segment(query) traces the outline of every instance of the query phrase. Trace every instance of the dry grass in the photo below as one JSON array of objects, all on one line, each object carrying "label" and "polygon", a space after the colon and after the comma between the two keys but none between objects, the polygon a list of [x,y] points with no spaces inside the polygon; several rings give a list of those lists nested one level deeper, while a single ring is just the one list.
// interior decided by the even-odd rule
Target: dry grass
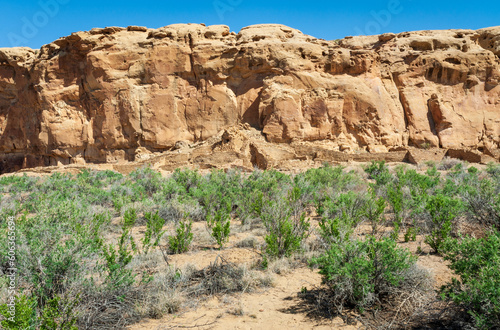
[{"label": "dry grass", "polygon": [[235,244],[235,247],[241,248],[245,248],[260,249],[262,244],[261,245],[261,241],[255,236],[251,235],[239,241]]},{"label": "dry grass", "polygon": [[248,270],[246,266],[237,265],[233,263],[226,261],[222,256],[218,255],[215,260],[207,267],[201,270],[194,272],[191,278],[191,283],[188,290],[190,295],[194,296],[207,295],[209,296],[214,295],[225,294],[237,292],[250,292],[259,287],[272,286],[272,279],[266,275],[262,276],[260,272]]},{"label": "dry grass", "polygon": [[462,161],[458,159],[451,158],[445,157],[438,166],[438,170],[445,171],[452,169],[454,167],[459,164],[463,164],[463,161]]},{"label": "dry grass", "polygon": [[292,264],[292,261],[288,258],[278,258],[280,259],[273,260],[269,262],[268,266],[268,270],[271,272],[276,274],[283,275],[291,273],[294,267]]}]

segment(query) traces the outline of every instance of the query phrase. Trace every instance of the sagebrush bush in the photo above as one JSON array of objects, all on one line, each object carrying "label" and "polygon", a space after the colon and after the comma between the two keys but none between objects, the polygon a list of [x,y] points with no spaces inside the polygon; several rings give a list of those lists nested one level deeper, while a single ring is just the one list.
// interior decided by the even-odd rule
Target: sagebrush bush
[{"label": "sagebrush bush", "polygon": [[458,165],[459,166],[463,165],[463,162],[461,160],[452,158],[445,157],[440,163],[438,167],[439,170],[445,170],[443,171],[449,170],[457,166]]},{"label": "sagebrush bush", "polygon": [[261,275],[254,271],[249,270],[246,266],[238,265],[227,261],[219,255],[215,261],[211,263],[208,267],[192,273],[190,279],[192,282],[189,291],[192,296],[226,294],[236,292],[250,292],[256,288],[270,286],[273,284],[272,278],[267,275]]},{"label": "sagebrush bush", "polygon": [[353,172],[346,173],[343,167],[339,166],[335,167],[330,166],[327,162],[322,167],[315,169],[310,169],[303,173],[298,174],[294,179],[295,183],[298,184],[302,183],[305,187],[302,192],[304,194],[320,194],[327,190],[331,190],[331,192],[338,192],[344,190],[348,190],[354,186],[358,185],[360,180]]},{"label": "sagebrush bush", "polygon": [[462,189],[460,189],[461,195],[466,205],[469,216],[485,226],[491,226],[500,230],[500,179],[498,182],[493,178],[484,178],[480,179],[475,173],[471,173],[466,186]]},{"label": "sagebrush bush", "polygon": [[11,311],[7,304],[0,305],[0,313],[4,318],[0,323],[4,329],[21,330],[32,329],[36,329],[38,323],[38,319],[36,313],[36,297],[29,298],[24,294],[20,294],[15,297],[15,306],[14,304],[15,311],[14,316],[9,312]]},{"label": "sagebrush bush", "polygon": [[369,201],[366,195],[361,193],[351,192],[337,194],[333,196],[327,196],[322,204],[318,214],[323,215],[319,223],[319,233],[325,243],[330,244],[337,242],[341,242],[349,238],[356,227],[366,218]]},{"label": "sagebrush bush", "polygon": [[219,249],[222,249],[224,245],[228,242],[230,231],[230,223],[231,225],[230,216],[230,205],[226,203],[226,208],[222,207],[218,208],[214,211],[209,211],[207,214],[207,224],[211,231],[211,235],[215,240],[219,246]]},{"label": "sagebrush bush", "polygon": [[262,211],[261,217],[268,233],[265,237],[266,246],[265,253],[272,258],[280,258],[285,256],[289,256],[300,249],[302,241],[309,236],[310,223],[305,214],[300,198],[300,191],[295,187],[287,192],[286,197],[278,196],[276,200],[269,200],[265,202]]},{"label": "sagebrush bush", "polygon": [[385,163],[385,161],[372,161],[371,164],[365,167],[365,172],[369,174],[369,178],[375,180],[377,186],[383,186],[390,182],[393,178],[393,177],[389,171],[389,169]]},{"label": "sagebrush bush", "polygon": [[323,283],[327,285],[330,292],[331,304],[335,305],[339,311],[346,307],[352,307],[362,311],[381,301],[393,292],[395,288],[402,286],[407,279],[405,276],[408,270],[416,264],[416,258],[408,251],[398,247],[395,241],[388,238],[379,240],[372,236],[363,241],[357,240],[348,240],[341,244],[332,244],[326,253],[317,258],[312,258],[311,265],[319,267],[320,273],[323,277]]},{"label": "sagebrush bush", "polygon": [[148,254],[149,249],[158,246],[162,237],[166,231],[163,230],[163,226],[165,225],[165,220],[160,216],[158,211],[154,214],[149,212],[144,215],[146,220],[146,230],[142,241],[143,245],[143,252]]},{"label": "sagebrush bush", "polygon": [[177,224],[176,230],[176,234],[169,237],[169,245],[170,251],[177,254],[187,252],[191,243],[193,239],[192,226],[192,220],[184,219]]},{"label": "sagebrush bush", "polygon": [[122,233],[119,238],[117,246],[110,244],[103,244],[102,249],[102,255],[104,260],[103,265],[103,270],[105,274],[105,285],[111,288],[116,289],[131,286],[135,281],[135,277],[132,270],[128,269],[127,265],[131,262],[134,255],[137,251],[137,247],[134,239],[130,233],[131,226],[131,222],[125,221],[122,227]]},{"label": "sagebrush bush", "polygon": [[451,234],[453,227],[453,220],[462,212],[462,204],[460,200],[451,198],[441,194],[439,194],[430,197],[426,207],[430,214],[432,221],[430,235],[425,237],[425,242],[433,249],[437,252],[440,252],[441,245]]},{"label": "sagebrush bush", "polygon": [[154,170],[149,167],[143,167],[134,171],[129,174],[129,179],[136,184],[141,187],[148,196],[152,196],[156,192],[161,189],[162,185],[162,178],[160,173]]},{"label": "sagebrush bush", "polygon": [[450,261],[450,268],[460,277],[451,279],[453,280],[441,288],[441,298],[452,301],[466,310],[468,314],[472,316],[475,326],[482,329],[492,329],[500,328],[500,231],[495,231],[488,236],[480,239],[473,238],[453,239],[447,239],[442,245],[442,252],[445,260]]}]

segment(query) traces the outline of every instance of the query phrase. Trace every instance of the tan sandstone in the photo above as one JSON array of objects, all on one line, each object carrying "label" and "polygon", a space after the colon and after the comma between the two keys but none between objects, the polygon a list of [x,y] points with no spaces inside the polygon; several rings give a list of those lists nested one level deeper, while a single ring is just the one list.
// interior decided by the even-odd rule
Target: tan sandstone
[{"label": "tan sandstone", "polygon": [[[337,41],[327,41],[308,36],[295,29],[280,25],[259,25],[247,27],[235,34],[226,26],[207,26],[195,24],[176,24],[157,29],[133,26],[127,28],[109,27],[74,33],[36,50],[25,48],[0,49],[0,173],[36,166],[144,161],[163,155],[171,160],[161,165],[170,168],[190,164],[208,168],[229,165],[243,168],[293,166],[294,161],[396,159],[413,161],[439,158],[445,155],[481,162],[500,159],[500,27],[477,30],[424,31],[348,38]],[[431,154],[414,150],[435,150]]]}]

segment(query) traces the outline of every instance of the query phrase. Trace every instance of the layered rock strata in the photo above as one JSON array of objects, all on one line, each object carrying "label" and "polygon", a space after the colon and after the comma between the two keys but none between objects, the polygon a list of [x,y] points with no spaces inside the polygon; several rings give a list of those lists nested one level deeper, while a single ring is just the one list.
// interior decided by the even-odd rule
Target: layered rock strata
[{"label": "layered rock strata", "polygon": [[[274,152],[265,155],[264,148],[289,150],[276,159],[339,158],[356,159],[356,154],[367,160],[405,153],[405,159],[426,159],[425,154],[445,154],[474,161],[500,160],[500,27],[472,30],[425,31],[362,37],[349,37],[336,41],[320,40],[283,25],[255,25],[243,29],[236,35],[226,26],[209,26],[193,24],[179,24],[156,29],[132,26],[127,28],[112,27],[75,33],[35,50],[24,48],[0,49],[0,173],[28,167],[64,164],[109,163],[138,160],[146,154],[162,153],[218,137],[221,145],[226,145],[222,133],[226,128],[246,124],[260,132],[264,138],[248,145],[245,161],[260,167]],[[226,156],[229,163],[239,158],[233,145]],[[209,157],[216,147],[212,146],[199,156]],[[307,156],[300,154],[306,144],[309,149]]]}]

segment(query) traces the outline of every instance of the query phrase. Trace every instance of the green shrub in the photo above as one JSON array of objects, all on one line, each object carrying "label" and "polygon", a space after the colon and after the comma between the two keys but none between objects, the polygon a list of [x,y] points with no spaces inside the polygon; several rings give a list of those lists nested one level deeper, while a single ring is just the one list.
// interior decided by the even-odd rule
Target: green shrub
[{"label": "green shrub", "polygon": [[299,219],[293,219],[289,216],[279,219],[274,223],[267,226],[268,228],[269,234],[265,236],[266,247],[265,250],[266,254],[274,258],[289,257],[292,253],[297,251],[300,249],[301,243],[309,235],[308,230],[310,226],[309,222],[306,219],[305,213],[303,213]]},{"label": "green shrub", "polygon": [[480,223],[487,226],[492,226],[500,230],[500,182],[496,184],[495,180],[487,178],[480,179],[474,176],[463,189],[460,190],[468,211],[469,216],[476,220]]},{"label": "green shrub", "polygon": [[202,179],[202,176],[196,171],[192,171],[188,169],[176,169],[172,175],[171,179],[175,181],[184,191],[184,192],[189,193],[192,189],[196,187]]},{"label": "green shrub", "polygon": [[89,185],[93,187],[100,188],[105,187],[122,179],[123,175],[119,173],[112,171],[108,170],[102,171],[97,171],[85,169],[76,175],[76,179],[79,185],[80,186]]},{"label": "green shrub", "polygon": [[77,321],[77,314],[75,309],[79,302],[79,296],[64,299],[60,296],[56,296],[47,302],[43,309],[40,317],[41,323],[40,330],[51,330],[55,329],[62,330],[78,330],[78,327],[75,325]]},{"label": "green shrub", "polygon": [[319,222],[319,232],[321,237],[326,244],[336,244],[341,243],[349,239],[353,232],[353,228],[351,223],[346,221],[342,218],[327,218],[323,217]]},{"label": "green shrub", "polygon": [[323,277],[323,283],[328,286],[330,303],[334,305],[340,311],[345,307],[353,307],[361,311],[372,306],[377,302],[381,302],[385,298],[393,293],[395,288],[403,286],[409,269],[415,265],[417,259],[408,251],[398,247],[395,241],[391,239],[378,240],[371,235],[365,241],[355,240],[348,240],[343,244],[332,244],[326,253],[317,258],[312,259],[311,266],[318,266]]},{"label": "green shrub", "polygon": [[369,201],[367,199],[365,195],[353,192],[349,192],[347,193],[342,193],[333,198],[328,197],[323,204],[322,211],[318,214],[325,214],[319,222],[319,226],[320,234],[324,242],[328,244],[345,240],[349,238],[353,231],[357,226],[366,216],[367,209]]},{"label": "green shrub", "polygon": [[62,216],[54,218],[46,215],[38,215],[33,218],[24,218],[17,223],[19,239],[18,260],[23,260],[18,265],[21,276],[20,280],[30,283],[33,288],[33,294],[38,297],[38,308],[43,308],[46,302],[52,299],[57,295],[64,292],[72,283],[81,279],[87,270],[85,266],[86,262],[95,252],[100,241],[97,236],[100,231],[101,224],[94,221],[84,224],[74,221],[73,218],[67,219]]},{"label": "green shrub", "polygon": [[216,241],[219,246],[219,250],[223,248],[224,244],[228,242],[230,231],[230,210],[231,212],[230,204],[226,204],[226,207],[219,208],[213,212],[209,212],[207,215],[207,223],[208,227],[212,230],[211,235]]},{"label": "green shrub", "polygon": [[34,177],[30,177],[25,174],[21,175],[23,176],[15,175],[5,176],[0,179],[0,191],[5,193],[10,192],[14,193],[25,192],[29,192],[33,190],[38,181],[38,179]]},{"label": "green shrub", "polygon": [[372,230],[371,235],[376,236],[379,232],[379,228],[383,225],[385,221],[384,217],[384,213],[386,206],[386,200],[382,197],[376,198],[376,194],[372,192],[372,198],[368,200],[366,208],[366,217],[371,226]]},{"label": "green shrub", "polygon": [[237,214],[239,218],[244,225],[250,219],[255,219],[260,217],[262,213],[263,202],[264,198],[264,194],[260,191],[255,190],[246,194],[245,196],[241,196],[240,200],[238,204],[238,209]]},{"label": "green shrub", "polygon": [[136,209],[132,208],[126,210],[123,217],[123,227],[126,228],[131,228],[135,225],[137,218],[137,214]]},{"label": "green shrub", "polygon": [[389,168],[386,166],[385,161],[371,161],[373,162],[369,165],[365,167],[365,172],[369,174],[369,178],[375,180],[377,186],[383,186],[390,182],[393,178],[389,171]]},{"label": "green shrub", "polygon": [[129,176],[130,180],[143,189],[148,196],[151,196],[162,188],[162,181],[161,174],[154,170],[149,167],[142,167],[130,173]]},{"label": "green shrub", "polygon": [[[55,311],[50,308],[59,297],[66,296],[66,292],[71,289],[78,293],[82,283],[92,276],[94,260],[102,245],[101,232],[102,228],[109,220],[109,216],[105,214],[93,214],[88,212],[85,205],[80,205],[76,202],[68,202],[51,204],[49,199],[45,210],[28,218],[27,212],[16,220],[17,248],[16,254],[18,271],[18,284],[21,289],[29,289],[30,296],[20,296],[17,301],[20,319],[15,322],[24,325],[29,321],[29,328],[52,328],[44,325],[51,317],[47,316],[44,322],[44,316]],[[62,320],[69,316],[76,317],[71,311],[53,320],[62,328]],[[0,230],[2,241],[4,232]]]},{"label": "green shrub", "polygon": [[158,210],[155,214],[149,212],[144,215],[146,220],[146,228],[145,235],[142,241],[143,245],[143,252],[147,254],[150,248],[158,246],[161,239],[165,232],[162,229],[165,224],[165,220],[159,216]]},{"label": "green shrub", "polygon": [[21,330],[32,329],[36,329],[38,322],[36,314],[36,307],[37,301],[36,297],[28,298],[26,295],[22,294],[15,297],[14,307],[16,312],[11,313],[12,309],[6,304],[0,305],[0,314],[5,318],[0,323],[4,329]]},{"label": "green shrub", "polygon": [[307,205],[313,202],[316,208],[316,211],[321,217],[324,213],[330,202],[331,205],[332,196],[337,196],[340,192],[354,189],[361,184],[359,177],[352,172],[348,173],[344,172],[344,168],[340,166],[336,167],[332,167],[327,163],[317,169],[311,169],[303,173],[298,174],[294,179],[295,183],[295,186],[299,187],[302,198]]},{"label": "green shrub", "polygon": [[462,205],[460,201],[441,194],[429,197],[429,199],[426,208],[428,210],[432,220],[432,224],[430,232],[430,235],[425,237],[425,242],[437,252],[440,252],[440,247],[444,240],[448,238],[453,228],[453,221],[460,213],[462,209]]},{"label": "green shrub", "polygon": [[131,262],[133,257],[137,250],[135,242],[133,238],[130,234],[130,227],[128,227],[124,224],[122,228],[122,234],[119,239],[116,249],[112,244],[102,246],[102,255],[104,259],[104,270],[106,274],[106,278],[105,281],[107,286],[114,289],[131,286],[135,281],[135,277],[130,269],[125,267]]},{"label": "green shrub", "polygon": [[405,242],[407,243],[411,241],[416,241],[417,237],[417,235],[419,232],[419,228],[415,226],[411,227],[408,227],[405,233],[404,238]]},{"label": "green shrub", "polygon": [[340,166],[333,167],[326,163],[322,167],[315,169],[310,169],[303,173],[298,174],[294,179],[296,185],[303,186],[302,193],[306,195],[309,194],[313,195],[317,198],[319,198],[328,191],[334,193],[348,189],[352,186],[359,184],[359,178],[353,173],[348,173],[344,172],[344,168]]},{"label": "green shrub", "polygon": [[111,186],[110,192],[112,200],[112,204],[115,209],[116,212],[121,212],[122,207],[127,204],[132,202],[133,196],[133,190],[124,183],[120,183],[122,184],[115,184]]},{"label": "green shrub", "polygon": [[406,205],[404,195],[400,184],[397,184],[395,188],[391,187],[387,188],[388,201],[391,206],[394,213],[394,218],[393,223],[394,229],[391,235],[394,240],[397,240],[399,236],[400,228],[404,225],[403,221],[405,218]]},{"label": "green shrub", "polygon": [[488,164],[486,171],[493,179],[500,183],[500,165],[492,162]]},{"label": "green shrub", "polygon": [[176,229],[176,236],[169,236],[169,245],[170,251],[176,254],[187,252],[191,243],[193,239],[192,226],[192,222],[185,219],[180,221]]},{"label": "green shrub", "polygon": [[447,239],[442,246],[442,252],[445,260],[450,261],[450,267],[460,278],[455,278],[449,283],[441,288],[441,295],[443,299],[452,301],[467,311],[472,317],[476,327],[483,329],[495,329],[500,328],[500,232],[496,231],[485,238],[477,239],[473,238],[455,239]]},{"label": "green shrub", "polygon": [[265,171],[255,170],[244,182],[243,189],[245,192],[258,190],[259,191],[266,195],[271,195],[280,191],[284,187],[290,186],[292,183],[290,176],[275,170],[269,170]]},{"label": "green shrub", "polygon": [[338,217],[344,219],[344,221],[349,223],[353,226],[355,226],[362,221],[366,213],[366,209],[368,201],[365,195],[363,194],[350,191],[346,193],[341,193],[333,197],[326,197],[318,213],[327,217],[332,218]]},{"label": "green shrub", "polygon": [[300,249],[302,241],[309,236],[309,232],[310,224],[301,208],[299,190],[294,188],[289,191],[287,197],[278,197],[278,201],[272,200],[268,200],[263,207],[261,217],[264,225],[268,233],[265,237],[266,246],[265,253],[272,258],[280,258],[285,256],[289,256]]}]

